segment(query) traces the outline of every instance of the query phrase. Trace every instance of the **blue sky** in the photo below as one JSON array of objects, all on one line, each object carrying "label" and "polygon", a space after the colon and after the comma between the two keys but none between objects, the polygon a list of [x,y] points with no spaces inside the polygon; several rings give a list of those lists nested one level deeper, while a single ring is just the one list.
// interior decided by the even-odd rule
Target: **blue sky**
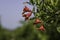
[{"label": "blue sky", "polygon": [[[19,21],[24,20],[24,19],[21,14],[23,9],[25,5],[22,3],[30,0],[0,0],[0,12],[2,24],[4,28],[13,29],[17,27],[17,26],[21,26],[21,23],[20,25]],[[31,6],[27,4],[28,7],[32,9],[32,7]]]}]

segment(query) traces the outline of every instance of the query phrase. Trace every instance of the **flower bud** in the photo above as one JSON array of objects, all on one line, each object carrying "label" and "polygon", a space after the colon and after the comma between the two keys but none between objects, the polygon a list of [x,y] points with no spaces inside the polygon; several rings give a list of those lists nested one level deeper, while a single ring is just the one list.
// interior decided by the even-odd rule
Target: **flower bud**
[{"label": "flower bud", "polygon": [[39,30],[44,31],[45,31],[45,29],[43,25],[42,26],[41,25],[39,29],[38,27]]},{"label": "flower bud", "polygon": [[41,23],[41,19],[40,21],[38,18],[36,19],[34,24],[36,24]]}]

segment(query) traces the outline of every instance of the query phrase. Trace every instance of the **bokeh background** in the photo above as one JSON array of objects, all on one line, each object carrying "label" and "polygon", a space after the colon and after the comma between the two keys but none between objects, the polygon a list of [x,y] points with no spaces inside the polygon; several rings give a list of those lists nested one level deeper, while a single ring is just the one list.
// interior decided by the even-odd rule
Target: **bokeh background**
[{"label": "bokeh background", "polygon": [[[19,21],[24,20],[24,19],[21,14],[22,14],[22,11],[25,5],[22,3],[30,0],[0,0],[0,12],[1,20],[1,24],[2,24],[4,28],[10,29],[14,29],[18,27],[18,26],[22,26],[21,25],[19,22]],[[27,4],[26,4],[31,10],[32,8],[32,6]]]}]

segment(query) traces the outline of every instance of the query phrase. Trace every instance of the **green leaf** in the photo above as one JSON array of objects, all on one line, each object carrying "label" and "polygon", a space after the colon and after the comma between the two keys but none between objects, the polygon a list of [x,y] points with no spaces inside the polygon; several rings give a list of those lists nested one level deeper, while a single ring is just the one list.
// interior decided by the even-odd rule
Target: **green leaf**
[{"label": "green leaf", "polygon": [[41,0],[36,0],[36,4],[40,4]]},{"label": "green leaf", "polygon": [[55,5],[55,7],[58,3],[58,0],[56,0]]},{"label": "green leaf", "polygon": [[56,6],[58,4],[58,0],[51,0],[51,4],[54,6]]},{"label": "green leaf", "polygon": [[60,34],[60,27],[57,27],[57,30]]},{"label": "green leaf", "polygon": [[34,5],[35,4],[35,0],[30,0],[30,2]]},{"label": "green leaf", "polygon": [[51,12],[55,11],[49,6],[47,6],[47,9]]}]

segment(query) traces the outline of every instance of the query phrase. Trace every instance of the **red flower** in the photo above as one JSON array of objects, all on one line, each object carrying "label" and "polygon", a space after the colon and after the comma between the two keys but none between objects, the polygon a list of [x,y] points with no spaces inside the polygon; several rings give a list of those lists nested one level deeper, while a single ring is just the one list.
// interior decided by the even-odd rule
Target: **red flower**
[{"label": "red flower", "polygon": [[40,25],[40,29],[39,27],[38,30],[45,31],[45,29],[43,25],[41,27]]},{"label": "red flower", "polygon": [[30,12],[26,14],[26,17],[29,17],[33,14]]},{"label": "red flower", "polygon": [[30,12],[26,14],[23,14],[23,17],[25,17],[25,21],[26,19],[27,21],[32,14],[32,12]]},{"label": "red flower", "polygon": [[22,10],[25,12],[31,12],[31,11],[26,5],[25,8]]},{"label": "red flower", "polygon": [[29,17],[25,17],[25,21],[29,19]]},{"label": "red flower", "polygon": [[22,14],[24,18],[25,17],[29,17],[33,14],[30,12],[26,14]]},{"label": "red flower", "polygon": [[23,17],[26,17],[26,14],[22,14]]},{"label": "red flower", "polygon": [[38,18],[36,19],[34,24],[42,23],[41,22]]}]

